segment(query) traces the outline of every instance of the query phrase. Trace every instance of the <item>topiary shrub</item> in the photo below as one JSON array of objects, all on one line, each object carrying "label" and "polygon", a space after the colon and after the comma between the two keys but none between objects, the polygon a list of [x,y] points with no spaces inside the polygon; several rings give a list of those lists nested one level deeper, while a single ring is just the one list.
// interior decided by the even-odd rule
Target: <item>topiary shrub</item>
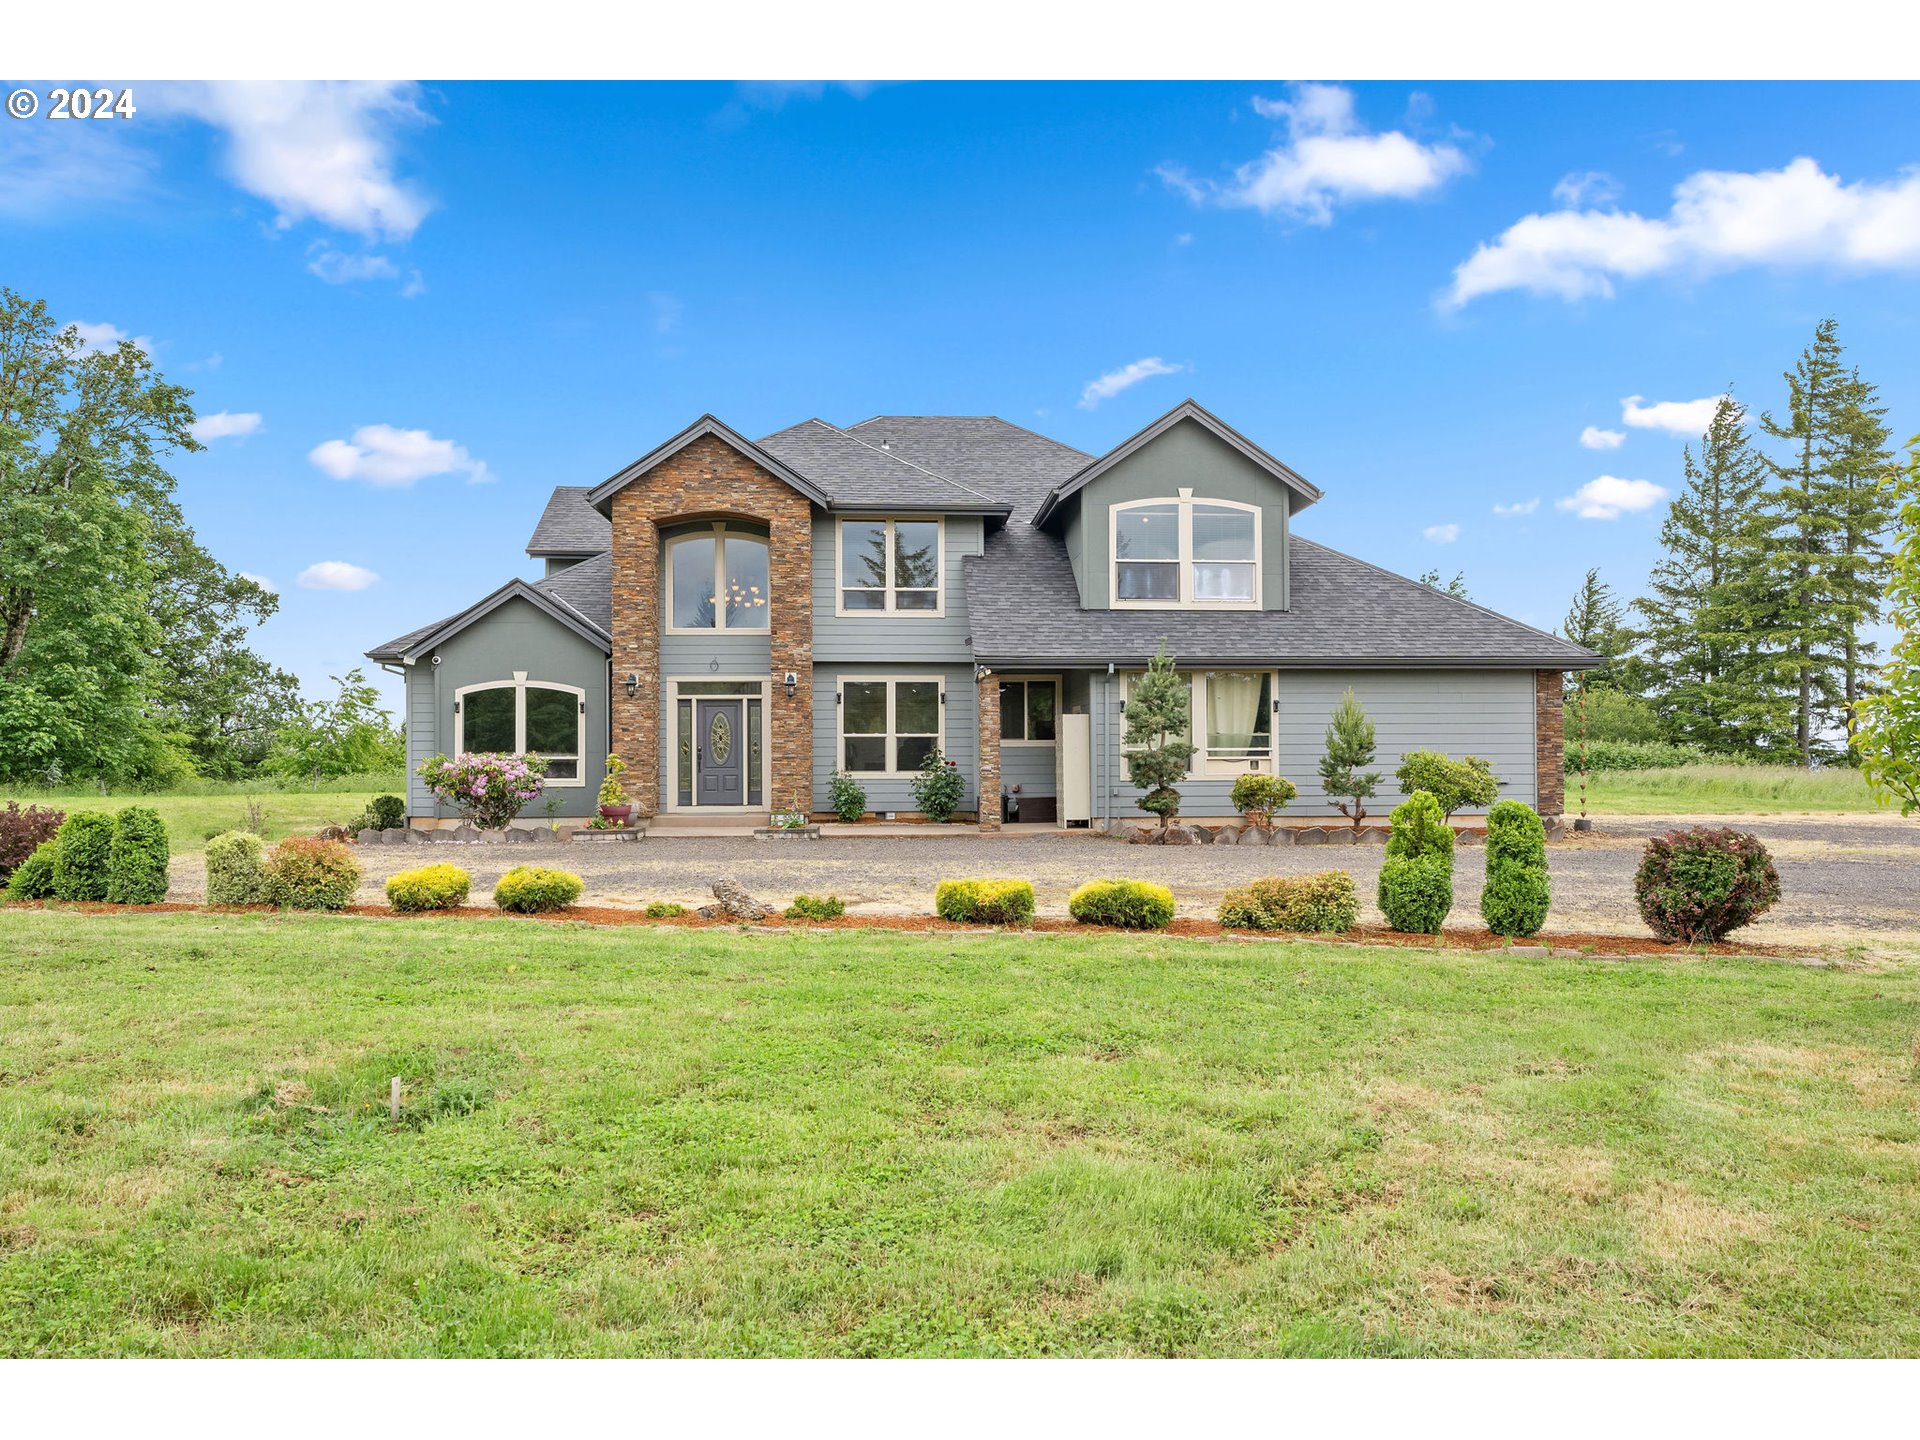
[{"label": "topiary shrub", "polygon": [[1764,844],[1753,834],[1726,829],[1697,828],[1650,839],[1635,877],[1635,896],[1646,923],[1662,941],[1717,941],[1760,916],[1781,897],[1778,873]]},{"label": "topiary shrub", "polygon": [[570,907],[584,893],[584,884],[580,876],[563,870],[523,865],[508,871],[495,886],[493,901],[500,910],[526,914],[545,913]]},{"label": "topiary shrub", "polygon": [[309,910],[340,910],[353,901],[361,878],[361,867],[344,843],[294,835],[279,842],[268,855],[265,867],[268,901],[286,908]]},{"label": "topiary shrub", "polygon": [[462,868],[441,862],[397,873],[386,881],[385,891],[390,907],[400,913],[415,913],[456,908],[468,899],[470,888],[470,875]]},{"label": "topiary shrub", "polygon": [[1356,889],[1350,872],[1331,870],[1302,876],[1266,877],[1228,891],[1217,914],[1220,925],[1230,928],[1337,934],[1350,932],[1357,925],[1358,906]]},{"label": "topiary shrub", "polygon": [[644,913],[648,918],[670,918],[682,916],[688,913],[687,907],[674,902],[657,901],[649,903],[645,908]]},{"label": "topiary shrub", "polygon": [[59,829],[54,881],[56,898],[66,901],[104,901],[107,897],[110,874],[110,858],[114,820],[110,813],[80,810],[69,815]]},{"label": "topiary shrub", "polygon": [[1543,822],[1534,810],[1519,801],[1503,800],[1492,806],[1487,817],[1486,874],[1480,901],[1481,916],[1491,932],[1502,936],[1521,937],[1536,935],[1545,923],[1551,898]]},{"label": "topiary shrub", "polygon": [[1174,896],[1169,888],[1155,883],[1126,879],[1099,879],[1082,884],[1069,896],[1068,913],[1080,923],[1128,929],[1163,929],[1169,927],[1174,915]]},{"label": "topiary shrub", "polygon": [[1248,773],[1237,778],[1230,793],[1230,800],[1237,811],[1262,830],[1272,828],[1274,814],[1296,797],[1297,789],[1293,782],[1281,776],[1264,773]]},{"label": "topiary shrub", "polygon": [[162,903],[167,895],[170,851],[165,825],[157,811],[148,807],[128,807],[117,813],[109,851],[108,900],[115,903],[142,905]]},{"label": "topiary shrub", "polygon": [[1395,774],[1404,795],[1425,791],[1435,799],[1444,817],[1449,817],[1461,808],[1491,805],[1498,796],[1499,783],[1488,761],[1480,757],[1469,755],[1457,761],[1440,752],[1417,750],[1405,753]]},{"label": "topiary shrub", "polygon": [[54,838],[65,818],[64,811],[32,805],[22,808],[16,801],[9,801],[0,815],[0,875],[6,874],[22,863],[44,843]]},{"label": "topiary shrub", "polygon": [[858,821],[865,815],[868,807],[868,798],[865,790],[850,774],[836,770],[829,780],[829,805],[841,822],[852,823]]},{"label": "topiary shrub", "polygon": [[55,897],[55,871],[59,847],[57,840],[45,841],[14,868],[0,897],[10,901],[41,900]]},{"label": "topiary shrub", "polygon": [[206,897],[208,905],[245,905],[265,903],[269,900],[264,843],[259,835],[245,830],[233,830],[216,836],[207,843],[205,855],[207,875]]},{"label": "topiary shrub", "polygon": [[1391,928],[1408,933],[1436,934],[1453,905],[1452,872],[1454,837],[1437,799],[1426,791],[1417,791],[1391,813],[1391,828],[1377,889],[1377,903]]},{"label": "topiary shrub", "polygon": [[1031,921],[1034,911],[1034,892],[1030,883],[1022,880],[968,879],[941,881],[936,889],[935,910],[941,918],[958,923],[1025,924]]},{"label": "topiary shrub", "polygon": [[845,904],[838,897],[830,895],[822,896],[797,895],[783,913],[789,919],[827,920],[842,917],[845,912]]}]

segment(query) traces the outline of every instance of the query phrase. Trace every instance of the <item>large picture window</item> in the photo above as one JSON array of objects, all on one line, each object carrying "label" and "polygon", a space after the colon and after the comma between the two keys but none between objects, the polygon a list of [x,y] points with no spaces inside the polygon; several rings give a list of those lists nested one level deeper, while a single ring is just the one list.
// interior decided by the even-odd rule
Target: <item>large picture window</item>
[{"label": "large picture window", "polygon": [[668,629],[672,631],[766,631],[769,627],[769,548],[766,538],[717,526],[711,530],[676,536],[667,542]]},{"label": "large picture window", "polygon": [[1176,499],[1148,500],[1112,507],[1112,596],[1115,607],[1255,608],[1260,604],[1260,512],[1257,507],[1229,501],[1195,500],[1185,491]]},{"label": "large picture window", "polygon": [[582,764],[585,747],[585,691],[576,687],[529,680],[520,671],[510,680],[465,686],[454,691],[454,738],[456,752],[534,754],[546,762],[545,786],[572,787],[585,784]]},{"label": "large picture window", "polygon": [[839,701],[840,721],[840,765],[843,770],[856,775],[902,774],[917,771],[929,753],[940,747],[943,700],[942,682],[936,678],[848,678],[841,681]]},{"label": "large picture window", "polygon": [[[1229,775],[1276,769],[1274,727],[1276,684],[1274,671],[1207,671],[1180,673],[1189,690],[1189,723],[1180,738],[1202,737],[1189,768],[1192,776]],[[1123,703],[1140,676],[1137,671],[1123,678]]]},{"label": "large picture window", "polygon": [[838,558],[839,614],[846,615],[881,613],[937,614],[943,612],[943,522],[938,519],[848,519],[840,521]]},{"label": "large picture window", "polygon": [[1056,740],[1059,682],[1053,677],[1012,677],[1000,682],[1000,729],[1003,744],[1054,744]]}]

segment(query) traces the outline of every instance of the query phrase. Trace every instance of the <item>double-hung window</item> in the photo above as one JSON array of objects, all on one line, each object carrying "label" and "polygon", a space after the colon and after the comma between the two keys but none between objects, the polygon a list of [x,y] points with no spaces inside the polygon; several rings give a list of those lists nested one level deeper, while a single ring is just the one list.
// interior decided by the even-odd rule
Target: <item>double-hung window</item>
[{"label": "double-hung window", "polygon": [[942,614],[943,561],[942,557],[943,521],[936,519],[847,518],[840,521],[838,540],[839,614],[848,615],[879,613]]},{"label": "double-hung window", "polygon": [[1238,502],[1198,499],[1184,489],[1177,498],[1139,501],[1112,507],[1112,594],[1115,607],[1256,608],[1260,602],[1260,509]]},{"label": "double-hung window", "polygon": [[669,631],[766,631],[769,627],[769,547],[766,538],[716,525],[709,529],[676,536],[667,542],[668,626]]},{"label": "double-hung window", "polygon": [[846,678],[841,681],[839,698],[840,726],[840,767],[848,773],[859,775],[903,774],[917,771],[928,755],[940,746],[943,699],[941,680],[930,677],[905,678]]},{"label": "double-hung window", "polygon": [[527,681],[524,672],[516,672],[511,680],[464,686],[454,692],[454,739],[456,752],[532,754],[546,761],[544,785],[551,787],[583,786],[582,758],[585,751],[585,690],[548,682]]},{"label": "double-hung window", "polygon": [[1056,739],[1059,681],[1049,677],[1017,677],[1003,680],[1000,686],[1000,729],[1003,744],[1054,744]]}]

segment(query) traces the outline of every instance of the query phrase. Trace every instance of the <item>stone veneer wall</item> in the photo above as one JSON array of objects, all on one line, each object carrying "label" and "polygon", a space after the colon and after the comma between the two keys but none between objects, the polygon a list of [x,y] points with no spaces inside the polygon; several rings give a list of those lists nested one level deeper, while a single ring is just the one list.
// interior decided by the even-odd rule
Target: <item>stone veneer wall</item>
[{"label": "stone veneer wall", "polygon": [[993,674],[978,680],[977,732],[978,736],[978,765],[977,784],[979,828],[983,831],[996,831],[1001,828],[1003,816],[1000,773],[1000,679]]},{"label": "stone veneer wall", "polygon": [[[659,662],[663,598],[660,527],[687,520],[728,518],[767,526],[770,538],[769,575],[770,681],[767,717],[765,797],[767,810],[811,810],[812,682],[811,504],[804,497],[717,436],[700,437],[619,491],[612,500],[612,744],[636,781],[633,797],[636,816],[651,817],[659,811],[662,682]],[[799,677],[797,691],[790,697],[781,681],[788,671]],[[640,677],[636,695],[628,698],[624,679],[631,672]]]},{"label": "stone veneer wall", "polygon": [[1548,818],[1563,816],[1565,806],[1564,711],[1563,672],[1556,670],[1535,671],[1536,743],[1536,796],[1538,814]]}]

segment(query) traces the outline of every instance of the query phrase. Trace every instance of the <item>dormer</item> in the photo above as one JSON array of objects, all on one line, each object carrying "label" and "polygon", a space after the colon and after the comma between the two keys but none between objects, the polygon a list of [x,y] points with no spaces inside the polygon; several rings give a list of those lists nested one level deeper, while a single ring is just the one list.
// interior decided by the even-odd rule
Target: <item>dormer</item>
[{"label": "dormer", "polygon": [[588,499],[595,486],[559,486],[554,489],[526,547],[529,557],[544,561],[544,577],[548,578],[611,549],[611,524],[607,517],[595,509]]},{"label": "dormer", "polygon": [[1286,610],[1290,603],[1289,535],[1291,514],[1321,497],[1318,488],[1189,399],[1055,487],[1039,507],[1032,522],[1064,536],[1083,609],[1158,609],[1192,611]]}]

